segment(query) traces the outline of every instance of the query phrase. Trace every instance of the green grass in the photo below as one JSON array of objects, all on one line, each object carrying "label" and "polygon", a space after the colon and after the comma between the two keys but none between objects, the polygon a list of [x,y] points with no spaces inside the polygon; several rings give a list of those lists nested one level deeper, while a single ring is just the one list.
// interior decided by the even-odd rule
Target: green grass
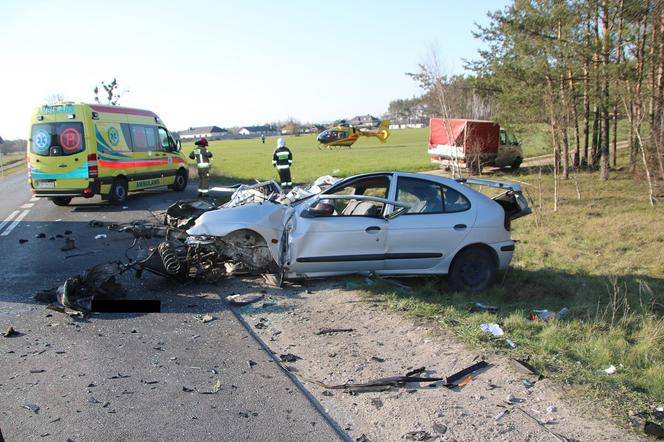
[{"label": "green grass", "polygon": [[[292,174],[295,183],[307,183],[323,175],[330,175],[342,177],[359,173],[383,170],[423,171],[434,168],[427,153],[428,137],[428,128],[414,129],[393,130],[387,143],[383,144],[373,138],[361,138],[350,148],[319,149],[315,135],[285,137],[287,145],[293,153],[294,159]],[[277,137],[269,137],[263,145],[259,138],[249,139],[214,141],[210,143],[210,151],[214,154],[212,172],[218,183],[252,182],[256,179],[263,180],[276,178],[277,174],[271,163]],[[551,138],[548,126],[541,124],[537,125],[533,124],[519,130],[519,138],[522,142],[525,158],[551,153]],[[618,140],[624,140],[627,136],[626,125],[621,122],[619,126]],[[182,151],[188,155],[193,148],[193,143],[185,143]]]},{"label": "green grass", "polygon": [[[542,225],[537,226],[535,215],[514,221],[513,238],[519,241],[510,270],[499,276],[496,287],[482,294],[452,294],[436,280],[406,282],[413,286],[413,291],[395,290],[393,286],[381,285],[365,289],[371,296],[384,295],[393,308],[417,316],[431,319],[450,329],[466,342],[516,356],[532,358],[532,363],[549,377],[577,387],[578,391],[602,401],[618,413],[628,410],[645,410],[664,400],[664,206],[650,207],[643,179],[627,174],[624,155],[619,161],[622,171],[612,171],[609,182],[599,183],[596,172],[578,175],[582,198],[578,201],[573,181],[561,182],[558,212],[553,212],[551,174],[542,174],[543,205],[541,213]],[[527,319],[528,311],[535,309],[557,310],[567,306],[572,312],[568,319],[536,323]],[[498,322],[518,347],[510,350],[504,340],[481,332],[479,326],[483,322]],[[530,196],[538,200],[540,179],[536,171],[524,171],[518,178]],[[469,306],[474,301],[500,306],[499,314],[470,313]],[[602,371],[611,365],[618,367],[617,374],[608,375]]]},{"label": "green grass", "polygon": [[[351,148],[319,149],[315,135],[284,137],[289,148],[293,152],[294,164],[291,170],[294,182],[301,183],[309,182],[323,175],[346,176],[364,172],[393,169],[417,171],[428,170],[432,168],[427,152],[428,129],[393,130],[387,143],[383,144],[372,138],[360,139]],[[272,157],[276,144],[277,137],[269,137],[263,145],[259,138],[252,139],[214,141],[210,143],[210,150],[214,155],[212,162],[212,173],[227,182],[262,180],[276,178],[277,174],[272,165]],[[194,148],[192,143],[183,144],[183,150],[187,155]]]},{"label": "green grass", "polygon": [[[16,153],[2,154],[2,164],[4,167],[4,177],[8,176],[20,170],[22,170],[26,167],[23,161],[25,160],[25,152],[20,152]],[[0,180],[2,177],[0,175]]]}]

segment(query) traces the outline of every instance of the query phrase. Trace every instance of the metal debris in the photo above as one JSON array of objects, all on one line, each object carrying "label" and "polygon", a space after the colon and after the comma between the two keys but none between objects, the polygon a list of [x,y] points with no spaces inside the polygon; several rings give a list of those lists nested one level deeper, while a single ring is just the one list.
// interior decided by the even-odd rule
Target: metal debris
[{"label": "metal debris", "polygon": [[418,430],[420,431],[412,431],[407,433],[402,437],[405,439],[411,441],[427,441],[433,438],[432,437],[428,432],[427,432],[423,430]]},{"label": "metal debris", "polygon": [[316,335],[326,335],[338,333],[348,332],[352,332],[355,330],[351,328],[323,328],[314,333]]},{"label": "metal debris", "polygon": [[301,359],[300,357],[291,353],[286,353],[288,354],[283,354],[279,355],[279,360],[280,358],[281,362],[296,362],[296,361]]},{"label": "metal debris", "polygon": [[116,277],[128,268],[117,262],[111,262],[97,265],[88,270],[82,275],[69,278],[59,287],[40,291],[34,297],[35,300],[42,302],[57,302],[60,306],[69,308],[79,312],[91,312],[92,299],[110,299],[127,296],[124,288],[116,281]]},{"label": "metal debris", "polygon": [[510,358],[510,363],[516,370],[526,374],[537,376],[537,380],[541,380],[544,378],[543,374],[530,364],[527,360],[523,360],[514,358]]},{"label": "metal debris", "polygon": [[312,381],[327,389],[342,389],[357,393],[361,392],[378,391],[385,391],[395,387],[404,387],[409,383],[427,383],[441,381],[445,378],[427,377],[415,376],[425,371],[424,366],[415,370],[410,371],[404,376],[397,376],[377,379],[364,383],[350,383],[335,385],[327,385],[317,381]]},{"label": "metal debris", "polygon": [[237,306],[242,306],[250,304],[258,301],[264,299],[264,294],[250,293],[248,294],[238,294],[227,296],[226,300],[230,303]]}]

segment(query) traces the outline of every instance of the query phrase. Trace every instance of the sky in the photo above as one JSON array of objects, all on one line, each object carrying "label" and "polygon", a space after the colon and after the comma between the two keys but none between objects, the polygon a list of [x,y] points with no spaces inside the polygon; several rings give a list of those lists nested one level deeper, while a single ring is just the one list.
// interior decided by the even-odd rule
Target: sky
[{"label": "sky", "polygon": [[435,51],[444,74],[463,74],[463,59],[475,59],[482,44],[471,35],[476,23],[487,24],[486,12],[504,8],[508,0],[352,1],[340,0],[324,2],[307,1],[143,0],[1,0],[0,5],[0,61],[0,136],[6,139],[27,138],[32,109],[45,103],[50,95],[61,94],[69,101],[94,103],[93,87],[116,78],[123,93],[119,105],[154,110],[172,131],[207,125],[226,127],[261,124],[291,118],[306,122],[325,122],[369,113],[378,116],[387,111],[389,101],[421,95],[421,89],[404,73],[417,71],[418,64],[429,60]]}]

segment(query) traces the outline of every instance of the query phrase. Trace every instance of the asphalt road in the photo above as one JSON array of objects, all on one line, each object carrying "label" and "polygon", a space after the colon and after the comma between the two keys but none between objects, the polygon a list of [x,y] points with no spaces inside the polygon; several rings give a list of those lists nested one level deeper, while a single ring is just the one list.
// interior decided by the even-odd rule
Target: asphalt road
[{"label": "asphalt road", "polygon": [[[290,380],[234,316],[222,299],[228,292],[223,285],[180,285],[150,274],[138,279],[126,273],[120,280],[132,299],[160,299],[161,313],[137,314],[94,314],[84,321],[47,309],[30,298],[36,291],[52,287],[96,264],[123,258],[131,239],[128,235],[89,226],[89,221],[121,222],[152,217],[150,211],[164,209],[176,200],[196,196],[192,185],[183,194],[165,190],[132,194],[124,207],[112,207],[97,197],[90,200],[75,199],[69,207],[57,207],[47,200],[32,198],[23,171],[0,181],[0,332],[12,326],[20,335],[10,338],[0,337],[0,430],[6,441],[43,440],[101,441],[106,440],[337,440],[341,437],[330,422]],[[60,250],[67,236],[74,239],[77,249],[65,252]],[[209,313],[216,319],[205,324],[194,316]],[[240,290],[247,293],[261,288],[248,282]],[[213,393],[217,380],[221,389]]]}]

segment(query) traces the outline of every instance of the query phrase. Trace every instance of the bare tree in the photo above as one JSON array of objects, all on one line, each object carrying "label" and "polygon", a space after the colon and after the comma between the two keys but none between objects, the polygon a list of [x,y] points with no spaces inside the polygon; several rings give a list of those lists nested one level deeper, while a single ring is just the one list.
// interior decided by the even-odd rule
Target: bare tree
[{"label": "bare tree", "polygon": [[[124,90],[120,93],[118,90],[119,86],[115,77],[110,83],[101,82],[102,88],[105,92],[106,98],[105,104],[113,105],[117,105],[119,100],[121,96],[128,92],[128,90]],[[94,98],[97,103],[101,103],[99,96],[100,91],[97,85],[93,90],[94,94]]]}]

